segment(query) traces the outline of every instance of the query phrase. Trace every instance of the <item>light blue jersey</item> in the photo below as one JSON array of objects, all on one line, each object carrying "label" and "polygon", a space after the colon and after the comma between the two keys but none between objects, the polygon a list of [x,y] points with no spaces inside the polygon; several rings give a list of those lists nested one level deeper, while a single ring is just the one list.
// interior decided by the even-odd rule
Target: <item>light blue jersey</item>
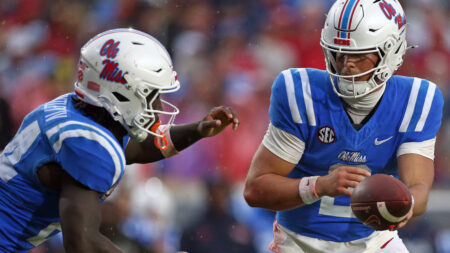
[{"label": "light blue jersey", "polygon": [[[305,143],[305,150],[300,161],[289,175],[292,179],[317,175],[322,176],[341,165],[352,165],[370,170],[372,174],[383,173],[397,176],[397,150],[403,142],[420,142],[434,138],[441,124],[443,101],[443,97],[436,85],[426,80],[410,77],[394,76],[387,82],[385,92],[375,112],[360,130],[355,130],[346,112],[340,99],[333,91],[327,71],[312,69],[290,69],[284,71],[278,76],[273,85],[269,112],[271,123],[276,127],[296,136]],[[345,242],[366,237],[374,231],[360,222],[352,215],[349,196],[335,197],[323,197],[320,201],[291,210],[277,212],[276,218],[281,225],[293,231],[306,236],[339,242]]]},{"label": "light blue jersey", "polygon": [[59,193],[48,189],[41,184],[37,176],[37,168],[50,162],[57,162],[71,176],[86,187],[105,195],[118,183],[122,176],[126,162],[124,152],[125,146],[129,138],[124,138],[123,146],[119,143],[111,132],[91,119],[83,115],[81,111],[75,109],[72,98],[76,94],[66,94],[48,103],[42,105],[26,116],[17,134],[0,156],[0,252],[24,252],[40,244],[61,230],[58,207]]}]

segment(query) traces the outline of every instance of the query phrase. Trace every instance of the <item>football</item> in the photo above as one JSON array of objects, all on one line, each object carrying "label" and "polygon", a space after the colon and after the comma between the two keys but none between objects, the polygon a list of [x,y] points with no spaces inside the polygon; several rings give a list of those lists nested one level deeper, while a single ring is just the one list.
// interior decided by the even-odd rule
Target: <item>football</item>
[{"label": "football", "polygon": [[396,227],[395,226],[406,218],[413,204],[412,196],[407,187],[399,180],[392,176],[384,174],[375,174],[365,179],[353,190],[351,198],[351,208],[355,216],[364,224],[376,230],[384,230]]}]

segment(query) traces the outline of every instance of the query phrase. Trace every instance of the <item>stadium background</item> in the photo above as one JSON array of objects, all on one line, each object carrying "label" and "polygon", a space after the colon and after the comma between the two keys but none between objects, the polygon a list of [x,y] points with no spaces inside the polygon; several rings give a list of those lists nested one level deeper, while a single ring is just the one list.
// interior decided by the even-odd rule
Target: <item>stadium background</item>
[{"label": "stadium background", "polygon": [[[181,108],[181,113],[176,119],[176,124],[199,120],[213,106],[223,104],[232,106],[240,115],[241,125],[237,132],[227,131],[222,135],[201,141],[174,158],[148,165],[128,166],[125,178],[113,196],[104,204],[102,232],[128,252],[175,252],[181,248],[192,253],[211,252],[268,252],[267,246],[272,237],[271,228],[273,213],[260,209],[249,209],[242,197],[243,182],[252,157],[264,134],[268,123],[268,106],[271,82],[281,70],[290,67],[309,67],[324,68],[324,58],[319,44],[320,32],[331,0],[141,0],[78,0],[0,0],[0,150],[16,131],[25,115],[40,104],[72,90],[80,48],[90,37],[104,30],[122,27],[132,27],[151,34],[162,42],[171,54],[182,85],[181,91],[167,98]],[[399,74],[428,78],[439,86],[446,99],[443,125],[439,133],[436,150],[436,176],[428,211],[423,217],[413,220],[400,232],[412,252],[450,252],[450,102],[450,2],[446,0],[408,0],[403,2],[409,25],[408,42],[421,46],[409,52]],[[50,253],[62,252],[61,237],[56,237],[31,252]]]}]

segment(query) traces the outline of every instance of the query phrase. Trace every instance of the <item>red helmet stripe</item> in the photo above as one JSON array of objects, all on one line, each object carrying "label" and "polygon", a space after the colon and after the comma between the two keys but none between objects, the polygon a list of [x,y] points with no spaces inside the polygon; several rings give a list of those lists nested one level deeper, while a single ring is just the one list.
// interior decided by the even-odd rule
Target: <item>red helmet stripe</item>
[{"label": "red helmet stripe", "polygon": [[77,90],[75,90],[76,95],[83,99],[84,99],[84,95],[80,92]]},{"label": "red helmet stripe", "polygon": [[[350,0],[347,0],[343,7],[343,9],[342,9],[339,21],[338,27],[339,29],[341,28],[341,24],[344,12],[349,1]],[[338,30],[337,38],[338,37],[340,37],[340,30]]]}]

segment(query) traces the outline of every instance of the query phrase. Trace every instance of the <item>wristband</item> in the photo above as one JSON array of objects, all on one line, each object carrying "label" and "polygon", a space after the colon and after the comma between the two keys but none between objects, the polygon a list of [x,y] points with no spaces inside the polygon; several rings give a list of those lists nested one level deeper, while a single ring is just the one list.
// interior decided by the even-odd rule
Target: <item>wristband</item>
[{"label": "wristband", "polygon": [[311,204],[315,202],[320,199],[316,192],[315,187],[318,176],[314,176],[310,177],[305,177],[300,180],[299,187],[299,191],[300,197],[301,197],[304,204]]},{"label": "wristband", "polygon": [[179,153],[175,148],[175,147],[171,139],[170,132],[170,127],[167,125],[159,125],[157,129],[154,131],[158,134],[163,135],[163,137],[159,137],[155,136],[154,140],[156,148],[157,147],[158,147],[165,158],[168,158],[175,155]]}]

